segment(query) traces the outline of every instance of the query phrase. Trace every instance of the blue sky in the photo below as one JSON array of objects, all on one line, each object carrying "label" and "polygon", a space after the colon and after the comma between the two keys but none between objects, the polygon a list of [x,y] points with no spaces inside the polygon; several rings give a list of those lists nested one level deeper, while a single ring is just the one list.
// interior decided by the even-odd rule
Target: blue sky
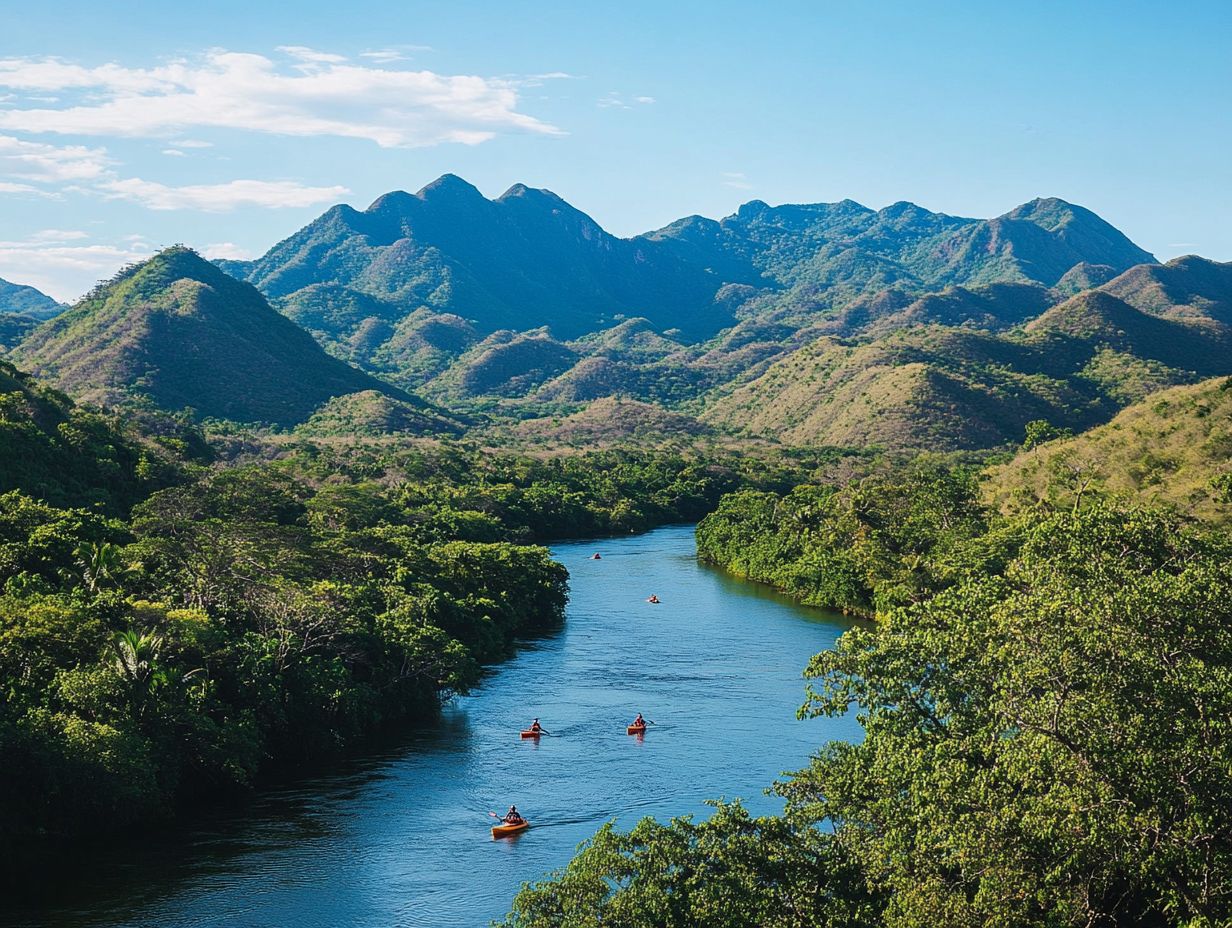
[{"label": "blue sky", "polygon": [[389,189],[415,190],[445,171],[460,174],[494,197],[516,182],[551,188],[617,234],[633,235],[694,212],[719,218],[753,197],[777,203],[854,199],[875,208],[904,198],[945,213],[990,217],[1041,194],[1059,196],[1092,208],[1162,259],[1190,252],[1232,260],[1232,6],[1228,2],[1113,3],[737,2],[364,2],[150,4],[133,2],[21,4],[0,0],[0,277],[37,285],[66,300],[156,247],[182,241],[216,256],[255,256],[339,200],[362,207]]}]

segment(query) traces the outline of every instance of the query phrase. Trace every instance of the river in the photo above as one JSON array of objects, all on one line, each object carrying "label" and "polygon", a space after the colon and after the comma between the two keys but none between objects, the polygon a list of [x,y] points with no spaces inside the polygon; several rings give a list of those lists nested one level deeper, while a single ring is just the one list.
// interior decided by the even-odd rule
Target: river
[{"label": "river", "polygon": [[[503,915],[520,885],[564,864],[578,845],[610,818],[627,827],[643,816],[706,815],[705,797],[742,798],[758,814],[782,808],[764,789],[783,771],[799,768],[824,741],[860,737],[854,718],[797,721],[795,711],[803,700],[802,668],[813,653],[829,647],[849,624],[838,615],[797,606],[772,591],[696,563],[692,526],[672,526],[634,537],[555,545],[552,552],[570,571],[571,599],[562,631],[524,644],[514,658],[494,669],[471,695],[454,700],[431,725],[322,775],[264,792],[248,803],[181,826],[173,836],[157,837],[49,874],[56,884],[35,888],[20,912],[0,913],[0,922],[30,928],[117,926],[172,928],[384,928],[415,926],[478,928]],[[489,810],[502,811],[513,801],[533,825],[514,839],[491,840]],[[538,743],[520,740],[517,733],[536,715],[551,734]],[[625,726],[639,710],[656,723],[641,739],[626,735]],[[658,606],[644,602],[651,592],[662,598]]]}]

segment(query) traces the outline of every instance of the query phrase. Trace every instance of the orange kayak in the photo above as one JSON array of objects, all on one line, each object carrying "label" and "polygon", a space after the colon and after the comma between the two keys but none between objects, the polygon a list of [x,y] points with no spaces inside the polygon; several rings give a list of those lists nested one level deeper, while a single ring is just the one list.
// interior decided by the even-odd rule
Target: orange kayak
[{"label": "orange kayak", "polygon": [[521,730],[521,738],[526,739],[538,738],[542,735],[542,731],[526,730]]},{"label": "orange kayak", "polygon": [[530,824],[527,820],[516,824],[510,824],[502,823],[492,827],[492,835],[493,839],[507,837],[521,832],[529,828]]},{"label": "orange kayak", "polygon": [[644,734],[648,726],[644,725],[637,726],[631,725],[627,727],[627,733],[630,735]]}]

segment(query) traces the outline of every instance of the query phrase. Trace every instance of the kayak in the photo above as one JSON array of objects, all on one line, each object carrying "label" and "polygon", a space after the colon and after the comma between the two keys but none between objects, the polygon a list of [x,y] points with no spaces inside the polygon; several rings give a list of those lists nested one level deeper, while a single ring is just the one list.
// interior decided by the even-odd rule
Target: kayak
[{"label": "kayak", "polygon": [[493,839],[511,836],[519,833],[529,828],[530,824],[527,820],[516,824],[509,824],[503,823],[492,827],[492,835]]},{"label": "kayak", "polygon": [[542,731],[528,730],[522,730],[520,734],[522,739],[537,739],[542,735]]},{"label": "kayak", "polygon": [[627,727],[627,733],[630,735],[639,735],[645,733],[647,726],[645,725],[631,725]]}]

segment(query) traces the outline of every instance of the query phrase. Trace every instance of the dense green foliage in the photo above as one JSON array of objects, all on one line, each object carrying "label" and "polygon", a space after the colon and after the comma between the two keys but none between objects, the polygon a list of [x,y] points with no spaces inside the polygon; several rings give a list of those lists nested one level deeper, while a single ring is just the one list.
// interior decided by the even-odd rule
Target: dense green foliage
[{"label": "dense green foliage", "polygon": [[986,549],[986,518],[978,502],[978,489],[973,475],[919,460],[901,473],[872,476],[840,487],[803,485],[784,496],[749,489],[724,498],[716,511],[702,520],[697,529],[698,556],[749,579],[775,585],[805,603],[869,615],[899,604],[921,601],[997,556],[995,549]]},{"label": "dense green foliage", "polygon": [[179,461],[186,457],[202,457],[208,454],[190,426],[167,417],[145,416],[147,428],[141,433],[113,416],[74,405],[65,395],[44,387],[6,363],[0,361],[0,493],[25,487],[36,488],[40,499],[56,505],[81,506],[97,503],[112,511],[123,510],[147,494],[179,477]]},{"label": "dense green foliage", "polygon": [[864,740],[825,746],[806,769],[777,784],[788,805],[783,817],[751,821],[737,809],[721,808],[709,822],[643,823],[627,836],[605,829],[559,875],[522,891],[507,922],[516,928],[726,926],[1006,926],[1225,925],[1232,919],[1232,549],[1226,537],[1191,531],[1169,515],[1089,494],[1078,507],[1036,510],[1007,521],[979,508],[970,477],[921,466],[906,475],[833,490],[802,486],[784,497],[744,492],[727,499],[698,529],[702,551],[816,601],[877,605],[882,620],[852,630],[810,663],[807,714],[859,713]]},{"label": "dense green foliage", "polygon": [[270,762],[318,758],[385,724],[431,708],[439,695],[464,689],[476,679],[479,663],[502,657],[516,634],[553,625],[562,617],[566,577],[544,549],[499,542],[453,541],[447,524],[424,529],[415,515],[372,488],[312,488],[282,472],[266,468],[225,471],[157,493],[136,508],[130,523],[106,522],[84,511],[56,510],[15,492],[0,498],[0,525],[5,527],[0,626],[0,735],[5,763],[0,770],[0,830],[9,849],[30,836],[98,831],[150,819],[197,795],[245,787]]}]

